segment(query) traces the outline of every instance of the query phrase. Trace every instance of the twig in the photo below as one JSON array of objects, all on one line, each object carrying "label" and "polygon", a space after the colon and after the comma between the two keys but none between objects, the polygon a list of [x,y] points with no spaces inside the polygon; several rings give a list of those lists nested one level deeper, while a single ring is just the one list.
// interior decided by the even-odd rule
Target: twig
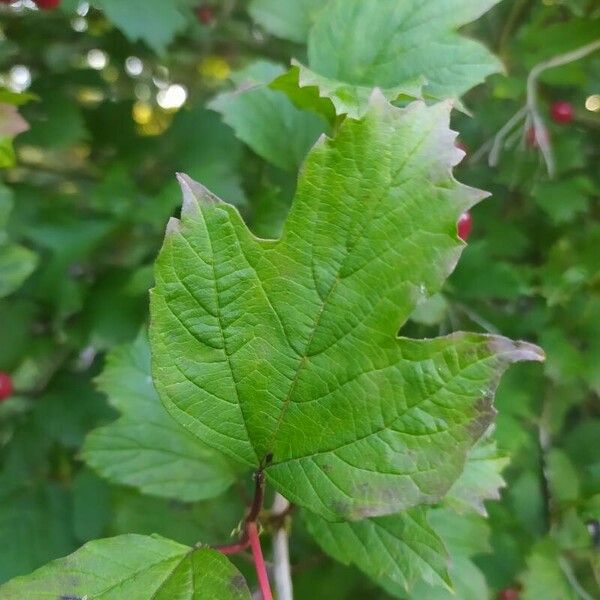
[{"label": "twig", "polygon": [[540,75],[545,71],[549,69],[571,63],[586,56],[600,48],[600,39],[575,50],[556,56],[533,67],[528,76],[527,81],[527,109],[532,121],[535,136],[543,156],[550,177],[552,178],[555,173],[555,167],[554,158],[548,134],[542,118],[537,108],[537,81]]},{"label": "twig", "polygon": [[501,32],[498,45],[498,54],[504,59],[506,45],[510,35],[522,12],[528,3],[528,0],[516,0]]},{"label": "twig", "polygon": [[455,303],[455,306],[465,314],[472,321],[483,329],[488,333],[498,334],[499,332],[498,328],[496,327],[490,322],[476,312],[471,309],[467,306],[461,303]]},{"label": "twig", "polygon": [[276,493],[271,510],[274,518],[280,524],[275,530],[273,536],[273,572],[274,582],[278,600],[293,600],[293,592],[289,554],[289,546],[288,533],[285,521],[287,516],[293,508],[289,501],[280,494]]},{"label": "twig", "polygon": [[493,139],[493,143],[490,152],[488,162],[489,166],[497,166],[499,155],[505,138],[518,124],[526,116],[527,108],[523,107],[512,116],[498,132]]},{"label": "twig", "polygon": [[594,598],[586,592],[577,579],[570,564],[562,557],[559,557],[558,562],[561,569],[568,581],[571,586],[580,597],[584,600],[594,600]]},{"label": "twig", "polygon": [[255,472],[255,490],[251,506],[243,522],[242,532],[242,536],[239,542],[230,544],[218,545],[212,547],[224,554],[235,554],[243,551],[250,547],[250,543],[247,525],[251,522],[256,522],[262,508],[264,497],[264,470],[261,468]]},{"label": "twig", "polygon": [[555,163],[549,135],[538,107],[537,98],[537,85],[540,75],[547,70],[556,67],[571,63],[592,53],[600,48],[600,39],[572,51],[555,56],[548,60],[539,63],[533,67],[527,77],[526,94],[526,103],[502,127],[492,139],[485,142],[474,154],[471,161],[474,162],[483,156],[490,147],[488,162],[489,166],[496,166],[498,162],[500,153],[505,143],[506,139],[519,124],[524,120],[524,134],[531,125],[533,129],[534,138],[542,154],[548,174],[551,178],[555,176]]},{"label": "twig", "polygon": [[552,446],[550,432],[546,425],[548,417],[548,404],[546,398],[544,398],[540,418],[538,424],[538,439],[540,455],[539,456],[540,478],[543,506],[543,514],[546,528],[549,532],[551,526],[552,515],[553,509],[550,485],[550,475],[547,463],[547,456]]}]

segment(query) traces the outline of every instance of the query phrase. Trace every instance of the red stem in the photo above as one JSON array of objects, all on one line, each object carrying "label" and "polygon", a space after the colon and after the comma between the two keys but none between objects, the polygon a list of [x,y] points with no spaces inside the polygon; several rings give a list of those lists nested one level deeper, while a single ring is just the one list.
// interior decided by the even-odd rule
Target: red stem
[{"label": "red stem", "polygon": [[250,547],[251,549],[258,581],[262,596],[262,600],[273,600],[264,559],[258,534],[257,520],[263,505],[265,480],[262,466],[255,474],[255,491],[252,503],[244,521],[244,526],[243,535],[239,542],[227,545],[215,546],[214,548],[224,554],[235,554],[243,551]]},{"label": "red stem", "polygon": [[255,521],[251,521],[246,524],[246,528],[255,565],[255,568],[260,589],[261,590],[262,600],[273,600],[265,563],[259,539],[257,526]]},{"label": "red stem", "polygon": [[235,554],[242,552],[247,549],[250,545],[250,541],[246,534],[240,542],[224,545],[218,545],[214,546],[214,549],[226,555]]}]

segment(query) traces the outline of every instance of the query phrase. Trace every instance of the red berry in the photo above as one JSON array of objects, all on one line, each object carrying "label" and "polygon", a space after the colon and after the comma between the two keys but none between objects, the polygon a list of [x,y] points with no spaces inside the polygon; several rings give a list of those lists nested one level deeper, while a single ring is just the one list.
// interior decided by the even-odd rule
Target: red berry
[{"label": "red berry", "polygon": [[4,400],[13,394],[13,387],[12,378],[6,373],[0,371],[0,401]]},{"label": "red berry", "polygon": [[196,9],[196,14],[198,19],[202,24],[206,25],[210,25],[214,22],[215,18],[214,11],[212,7],[208,5],[202,5]]},{"label": "red berry", "polygon": [[52,10],[57,8],[60,4],[61,0],[34,0],[37,6],[42,10]]},{"label": "red berry", "polygon": [[557,101],[552,104],[551,109],[551,116],[553,120],[557,123],[562,124],[566,124],[570,123],[573,119],[574,114],[573,107],[571,103],[566,101]]},{"label": "red berry", "polygon": [[457,229],[458,235],[463,241],[467,241],[472,229],[472,218],[470,212],[464,212],[460,217],[457,223]]},{"label": "red berry", "polygon": [[520,589],[512,587],[514,588],[506,588],[500,591],[498,595],[498,600],[518,600],[520,595]]}]

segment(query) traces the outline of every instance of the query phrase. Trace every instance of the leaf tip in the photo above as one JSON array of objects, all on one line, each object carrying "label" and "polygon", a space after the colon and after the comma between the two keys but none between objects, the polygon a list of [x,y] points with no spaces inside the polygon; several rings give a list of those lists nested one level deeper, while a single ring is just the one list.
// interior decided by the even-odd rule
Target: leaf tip
[{"label": "leaf tip", "polygon": [[495,336],[489,341],[491,350],[496,354],[503,354],[508,355],[510,362],[529,361],[544,362],[546,358],[545,352],[537,345],[527,342],[518,340],[516,341],[500,336]]},{"label": "leaf tip", "polygon": [[184,173],[176,173],[176,177],[181,189],[183,197],[183,201],[181,211],[182,216],[197,214],[199,208],[199,203],[215,204],[219,202],[219,199],[200,183],[194,180]]},{"label": "leaf tip", "polygon": [[166,235],[167,235],[180,232],[181,224],[180,220],[174,217],[172,217],[168,220],[166,228]]},{"label": "leaf tip", "polygon": [[374,87],[369,97],[369,105],[379,107],[389,107],[390,103],[383,93],[379,87]]}]

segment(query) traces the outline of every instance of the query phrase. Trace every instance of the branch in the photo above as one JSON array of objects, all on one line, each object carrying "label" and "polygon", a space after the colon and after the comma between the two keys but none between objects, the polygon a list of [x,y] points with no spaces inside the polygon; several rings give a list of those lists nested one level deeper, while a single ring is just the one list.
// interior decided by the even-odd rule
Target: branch
[{"label": "branch", "polygon": [[289,554],[288,532],[286,527],[285,518],[291,510],[292,506],[281,494],[276,493],[271,511],[274,517],[279,521],[279,525],[275,530],[273,536],[273,573],[276,592],[278,600],[293,600],[293,592]]},{"label": "branch", "polygon": [[527,82],[526,103],[505,124],[492,139],[487,141],[473,156],[473,161],[477,160],[490,148],[488,163],[492,167],[497,165],[500,153],[508,135],[524,120],[526,130],[530,124],[533,128],[533,134],[542,154],[548,174],[552,178],[555,174],[555,163],[549,136],[537,104],[537,85],[540,75],[547,70],[556,67],[565,65],[580,59],[600,49],[600,39],[572,51],[555,56],[534,66],[528,75]]},{"label": "branch", "polygon": [[579,582],[576,577],[571,566],[563,557],[559,557],[558,561],[561,569],[563,573],[572,587],[581,599],[585,600],[594,600],[594,598],[586,592],[586,591]]}]

